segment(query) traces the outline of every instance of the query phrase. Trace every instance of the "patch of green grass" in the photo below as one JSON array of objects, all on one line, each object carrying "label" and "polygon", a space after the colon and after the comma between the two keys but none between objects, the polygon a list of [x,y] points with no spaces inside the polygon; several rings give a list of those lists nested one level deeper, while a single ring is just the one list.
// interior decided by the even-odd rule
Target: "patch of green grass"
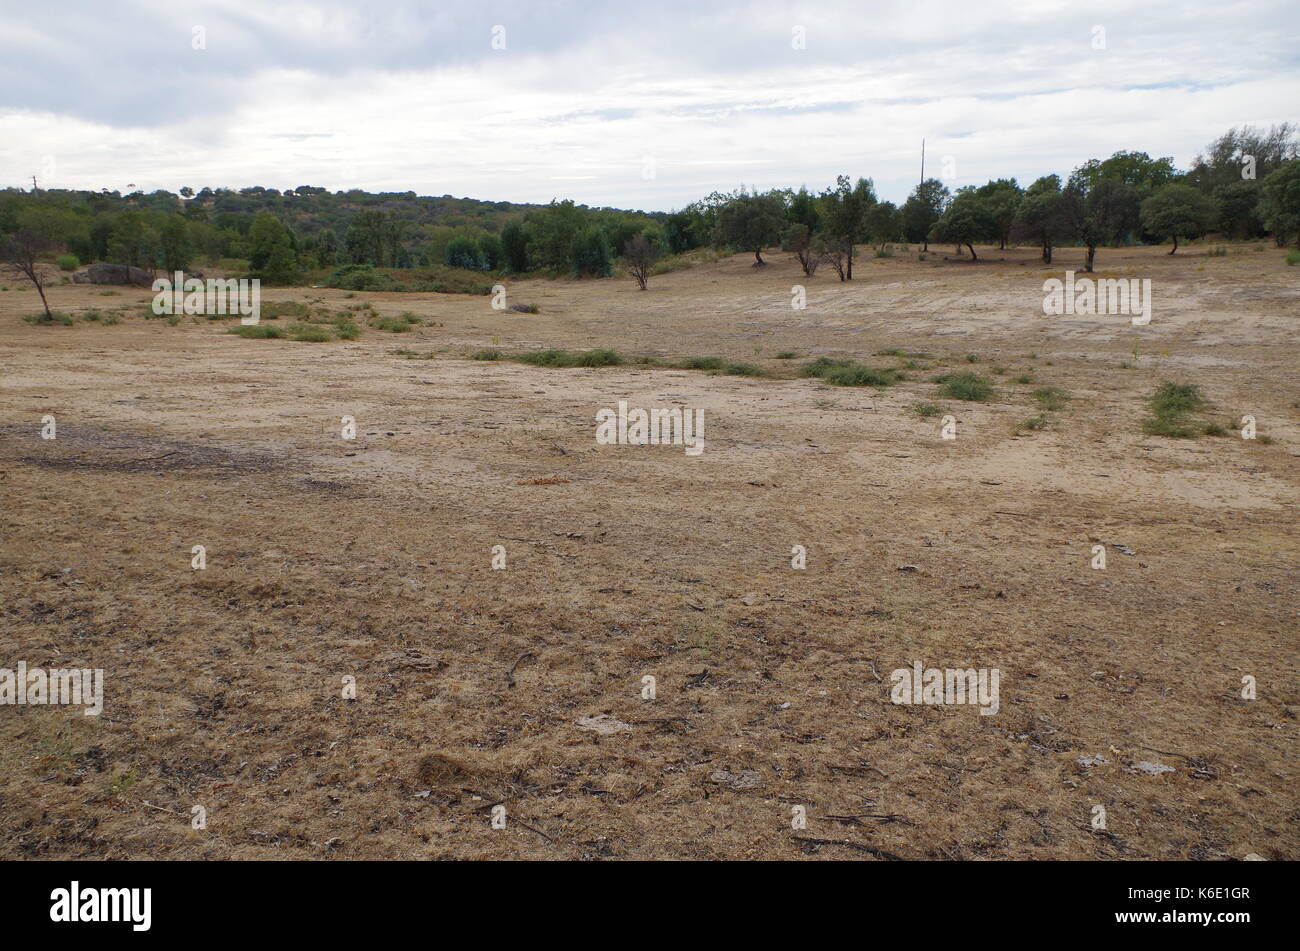
[{"label": "patch of green grass", "polygon": [[481,361],[497,361],[501,359],[502,354],[497,350],[491,349],[487,349],[474,352],[470,355],[470,359]]},{"label": "patch of green grass", "polygon": [[373,321],[372,326],[376,329],[387,332],[396,333],[408,332],[414,326],[420,323],[420,319],[413,314],[405,313],[397,317],[384,317]]},{"label": "patch of green grass", "polygon": [[1050,418],[1045,414],[1039,414],[1022,421],[1017,428],[1017,432],[1024,430],[1037,431],[1042,430],[1047,428],[1050,422]]},{"label": "patch of green grass", "polygon": [[795,359],[799,357],[799,353],[795,351],[790,351],[781,351],[774,355],[774,359],[784,360]]},{"label": "patch of green grass", "polygon": [[299,318],[308,318],[311,314],[311,310],[306,304],[295,301],[271,301],[261,305],[260,312],[260,318],[264,320],[273,320],[283,316]]},{"label": "patch of green grass", "polygon": [[237,335],[247,339],[278,339],[283,338],[285,334],[284,330],[273,324],[258,323],[249,325],[242,324],[228,328],[227,333]]},{"label": "patch of green grass", "polygon": [[1192,438],[1205,431],[1205,424],[1196,422],[1191,416],[1209,406],[1209,402],[1195,384],[1182,384],[1164,381],[1147,401],[1151,415],[1143,420],[1142,429],[1145,434],[1173,438]]},{"label": "patch of green grass", "polygon": [[766,376],[766,372],[760,367],[753,364],[741,362],[728,362],[718,369],[720,373],[727,375],[732,375],[754,377]]},{"label": "patch of green grass", "polygon": [[1070,398],[1068,394],[1061,388],[1053,386],[1047,386],[1036,389],[1032,394],[1044,410],[1050,412],[1058,412],[1064,409]]},{"label": "patch of green grass", "polygon": [[823,356],[804,365],[800,372],[802,376],[819,378],[830,385],[845,386],[865,386],[886,387],[906,378],[899,371],[891,368],[873,368],[848,360],[834,360]]},{"label": "patch of green grass", "polygon": [[1286,259],[1286,264],[1289,266],[1300,264],[1300,248],[1293,248],[1288,251]]},{"label": "patch of green grass", "polygon": [[936,377],[934,381],[940,385],[940,392],[945,398],[980,402],[988,401],[992,397],[994,390],[990,382],[978,374],[971,372],[964,372]]},{"label": "patch of green grass", "polygon": [[932,418],[941,414],[943,410],[938,405],[927,402],[917,402],[911,407],[911,411],[922,419],[927,419]]},{"label": "patch of green grass", "polygon": [[972,353],[965,356],[965,361],[972,364],[980,362],[980,357],[977,355]]},{"label": "patch of green grass", "polygon": [[586,367],[590,368],[621,365],[625,361],[616,351],[594,348],[587,351],[572,351],[552,349],[521,354],[514,358],[520,362],[540,367],[563,368]]},{"label": "patch of green grass", "polygon": [[1018,384],[1028,385],[1033,383],[1033,379],[1031,374],[1022,374],[1014,378],[1014,382]]},{"label": "patch of green grass", "polygon": [[719,369],[723,366],[724,362],[722,358],[714,356],[707,356],[703,357],[692,357],[688,358],[681,363],[682,368],[696,370],[715,370]]},{"label": "patch of green grass", "polygon": [[334,339],[333,334],[321,327],[312,324],[300,323],[291,326],[288,331],[290,339],[300,342],[326,342]]},{"label": "patch of green grass", "polygon": [[352,340],[358,338],[362,333],[361,327],[345,315],[340,315],[333,320],[336,333],[339,339],[348,340]]},{"label": "patch of green grass", "polygon": [[54,325],[73,326],[76,321],[75,317],[64,312],[54,311],[49,314],[42,312],[24,315],[23,320],[30,324],[41,326],[50,326]]}]

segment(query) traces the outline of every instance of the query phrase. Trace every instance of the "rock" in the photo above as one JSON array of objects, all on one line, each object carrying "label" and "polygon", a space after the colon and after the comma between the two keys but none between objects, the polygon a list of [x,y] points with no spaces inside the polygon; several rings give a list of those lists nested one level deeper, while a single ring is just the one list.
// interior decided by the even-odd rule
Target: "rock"
[{"label": "rock", "polygon": [[154,278],[151,273],[139,268],[115,264],[98,263],[89,266],[73,274],[72,281],[78,284],[129,285],[152,286]]},{"label": "rock", "polygon": [[897,570],[903,572],[914,572],[918,571],[918,566],[911,564],[905,564],[897,567]]},{"label": "rock", "polygon": [[739,790],[756,788],[762,785],[763,781],[760,773],[754,770],[747,769],[734,773],[724,769],[720,769],[713,772],[710,776],[710,782],[728,786],[730,788]]},{"label": "rock", "polygon": [[1245,855],[1243,860],[1248,861],[1267,861],[1257,853],[1252,852]]},{"label": "rock", "polygon": [[1153,776],[1158,776],[1167,772],[1175,772],[1174,768],[1158,762],[1148,761],[1140,761],[1130,764],[1126,767],[1127,771],[1134,773],[1140,773]]},{"label": "rock", "polygon": [[575,722],[579,729],[595,732],[601,735],[610,735],[621,732],[632,732],[631,725],[606,714],[601,714],[594,717],[580,717]]},{"label": "rock", "polygon": [[1085,768],[1089,768],[1108,763],[1108,761],[1102,754],[1097,754],[1093,756],[1078,756],[1075,761],[1078,766]]}]

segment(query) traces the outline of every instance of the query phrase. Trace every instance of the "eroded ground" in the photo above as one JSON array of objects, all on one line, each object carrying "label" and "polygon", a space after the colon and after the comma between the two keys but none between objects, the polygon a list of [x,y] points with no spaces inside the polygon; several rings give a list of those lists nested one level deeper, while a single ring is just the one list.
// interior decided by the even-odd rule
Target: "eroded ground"
[{"label": "eroded ground", "polygon": [[[1156,315],[1141,329],[1122,317],[1044,318],[1041,281],[1078,265],[1073,249],[1044,269],[1031,249],[983,252],[981,262],[862,258],[852,285],[824,272],[806,282],[785,254],[755,272],[745,256],[653,278],[644,294],[630,280],[510,284],[511,301],[538,303],[541,313],[494,312],[485,298],[284,289],[265,296],[425,317],[415,331],[320,344],[237,338],[205,319],[172,326],[131,313],[114,326],[31,327],[34,292],[0,292],[0,486],[3,490],[3,665],[104,668],[105,712],[96,719],[69,707],[0,706],[0,856],[134,858],[1223,858],[1300,856],[1296,795],[1298,572],[1300,276],[1275,249],[1241,245],[1227,255],[1102,250],[1102,276],[1153,278]],[[547,369],[465,358],[487,348],[604,347],[671,360],[710,354],[758,364],[782,379],[753,379],[660,368]],[[1229,436],[1178,440],[1142,435],[1143,399],[1164,379],[1200,384],[1225,425],[1251,413],[1272,443]],[[705,409],[706,451],[596,445],[594,414],[618,403]],[[1001,670],[1000,711],[889,703],[890,671],[913,664]],[[898,367],[887,347],[923,351],[904,382],[881,391],[789,378],[806,358],[827,355]],[[51,301],[67,312],[148,302],[147,292],[56,286]],[[960,369],[981,371],[998,385],[991,403],[945,401],[931,377]],[[1072,397],[1043,430],[1017,432],[1041,386],[1060,386]],[[910,408],[930,401],[958,419],[955,441]],[[603,736],[574,722],[604,713],[632,728]],[[791,284],[808,284],[808,309],[791,311]],[[343,415],[357,418],[357,440],[338,437]],[[1107,544],[1106,570],[1089,567],[1096,543]],[[39,438],[44,415],[57,418],[57,439]],[[792,546],[806,546],[807,569],[791,569]],[[205,807],[207,829],[190,830],[192,806]],[[1133,769],[1142,761],[1174,767],[1156,777]],[[192,546],[206,547],[206,570],[191,569]],[[643,676],[656,677],[657,700],[641,699]],[[491,570],[494,545],[506,547],[507,569]],[[506,806],[506,829],[491,828],[493,805]],[[1258,699],[1241,699],[1245,675],[1257,680]],[[794,806],[806,807],[807,829],[791,829]],[[356,677],[357,700],[342,699],[344,677]]]}]

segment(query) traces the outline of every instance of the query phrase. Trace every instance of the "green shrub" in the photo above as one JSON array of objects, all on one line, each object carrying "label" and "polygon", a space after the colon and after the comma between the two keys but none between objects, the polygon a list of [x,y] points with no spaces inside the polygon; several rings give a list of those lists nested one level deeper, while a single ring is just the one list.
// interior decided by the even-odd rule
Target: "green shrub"
[{"label": "green shrub", "polygon": [[301,323],[291,326],[288,330],[291,339],[300,342],[325,342],[333,339],[333,335],[323,328],[312,324]]},{"label": "green shrub", "polygon": [[1192,438],[1205,430],[1205,424],[1196,422],[1191,416],[1209,406],[1208,401],[1195,384],[1179,384],[1167,381],[1161,384],[1147,401],[1152,414],[1143,420],[1142,429],[1145,434],[1175,438]]},{"label": "green shrub", "polygon": [[80,259],[74,254],[67,253],[58,255],[56,262],[59,269],[63,271],[76,271],[80,266]]},{"label": "green shrub", "polygon": [[928,419],[938,415],[942,412],[942,408],[932,403],[924,402],[918,402],[911,407],[912,411],[922,419]]},{"label": "green shrub", "polygon": [[935,378],[935,382],[940,384],[940,392],[945,398],[982,402],[989,400],[994,393],[992,384],[980,375],[972,372],[954,373]]},{"label": "green shrub", "polygon": [[1286,263],[1289,267],[1300,263],[1300,248],[1293,248],[1288,251],[1286,259]]},{"label": "green shrub", "polygon": [[328,287],[354,291],[375,291],[399,289],[398,283],[391,277],[367,264],[350,264],[336,270],[325,282]]},{"label": "green shrub", "polygon": [[30,324],[44,326],[58,325],[67,326],[73,326],[77,319],[68,313],[54,311],[49,314],[43,312],[25,315],[22,320]]},{"label": "green shrub", "polygon": [[587,351],[571,351],[550,349],[517,355],[516,359],[520,362],[536,366],[556,368],[591,367],[598,367],[619,365],[624,362],[621,356],[614,351],[605,349],[594,349]]},{"label": "green shrub", "polygon": [[278,339],[284,337],[284,331],[279,327],[272,324],[259,323],[247,325],[242,324],[228,328],[227,333],[237,335],[247,339]]},{"label": "green shrub", "polygon": [[1031,395],[1038,401],[1044,410],[1051,412],[1057,412],[1063,409],[1070,398],[1066,392],[1058,387],[1049,386],[1036,389]]},{"label": "green shrub", "polygon": [[501,357],[501,353],[496,350],[489,349],[478,351],[470,355],[470,359],[482,361],[498,361]]},{"label": "green shrub", "polygon": [[707,357],[694,357],[688,358],[682,363],[682,367],[686,369],[701,370],[715,370],[721,368],[724,362],[721,357],[709,356]]}]

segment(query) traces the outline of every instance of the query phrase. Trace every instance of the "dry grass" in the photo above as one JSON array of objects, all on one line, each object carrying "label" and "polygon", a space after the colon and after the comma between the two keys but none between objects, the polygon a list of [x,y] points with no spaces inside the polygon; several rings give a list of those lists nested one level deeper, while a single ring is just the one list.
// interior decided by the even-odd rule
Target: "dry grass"
[{"label": "dry grass", "polygon": [[[979,266],[905,254],[862,262],[859,281],[806,280],[786,254],[756,273],[743,256],[657,276],[643,294],[630,282],[527,281],[511,291],[541,305],[538,315],[493,312],[486,298],[362,293],[381,319],[418,314],[404,336],[434,359],[401,360],[387,332],[315,345],[238,339],[217,322],[27,325],[34,293],[0,295],[0,347],[6,367],[0,447],[6,664],[104,667],[107,705],[100,719],[61,707],[0,707],[0,857],[325,858],[858,858],[860,850],[796,839],[839,839],[903,858],[1296,858],[1297,448],[1295,296],[1281,252],[1170,259],[1157,248],[1101,253],[1109,276],[1152,276],[1157,310],[1150,326],[1042,317],[1041,280],[1076,265],[1069,248],[1050,272],[1028,250],[982,253]],[[1272,443],[1231,438],[1184,441],[1143,434],[1146,399],[1163,379],[1194,380],[1223,418],[1252,414]],[[617,403],[705,409],[707,450],[698,458],[669,447],[597,446],[594,414]],[[889,672],[913,663],[1001,669],[1001,711],[891,705]],[[924,353],[929,367],[887,387],[828,387],[779,355],[888,364],[884,352]],[[488,347],[506,352],[611,348],[626,364],[562,369],[463,358]],[[932,376],[967,371],[967,353],[1007,370],[989,403],[944,402]],[[669,367],[698,353],[762,367],[769,379]],[[1041,411],[1035,386],[1068,392],[1050,427],[1015,436],[1016,424]],[[98,302],[98,289],[54,286],[52,306],[71,313]],[[604,736],[575,722],[604,713],[629,726]],[[1157,778],[1125,769],[1145,759],[1175,767]],[[342,291],[282,294],[341,307]],[[790,284],[808,284],[808,310],[790,311]],[[59,439],[38,438],[43,414],[57,416]],[[1107,570],[1088,567],[1095,543],[1108,546]],[[957,440],[940,439],[941,414],[957,418]],[[208,829],[189,830],[194,804],[208,809]],[[1092,806],[1106,806],[1108,831],[1090,829]],[[339,439],[340,417],[356,417],[357,440]],[[189,568],[194,544],[207,546],[207,570]],[[807,806],[808,830],[790,829],[793,806]],[[1258,678],[1259,699],[1240,699],[1245,674]],[[807,569],[791,569],[791,546],[807,547]],[[491,569],[495,545],[507,549],[507,570]],[[657,700],[642,700],[644,676],[656,677]],[[491,828],[494,805],[506,806],[506,829]],[[1136,370],[1119,369],[1140,341]]]}]

